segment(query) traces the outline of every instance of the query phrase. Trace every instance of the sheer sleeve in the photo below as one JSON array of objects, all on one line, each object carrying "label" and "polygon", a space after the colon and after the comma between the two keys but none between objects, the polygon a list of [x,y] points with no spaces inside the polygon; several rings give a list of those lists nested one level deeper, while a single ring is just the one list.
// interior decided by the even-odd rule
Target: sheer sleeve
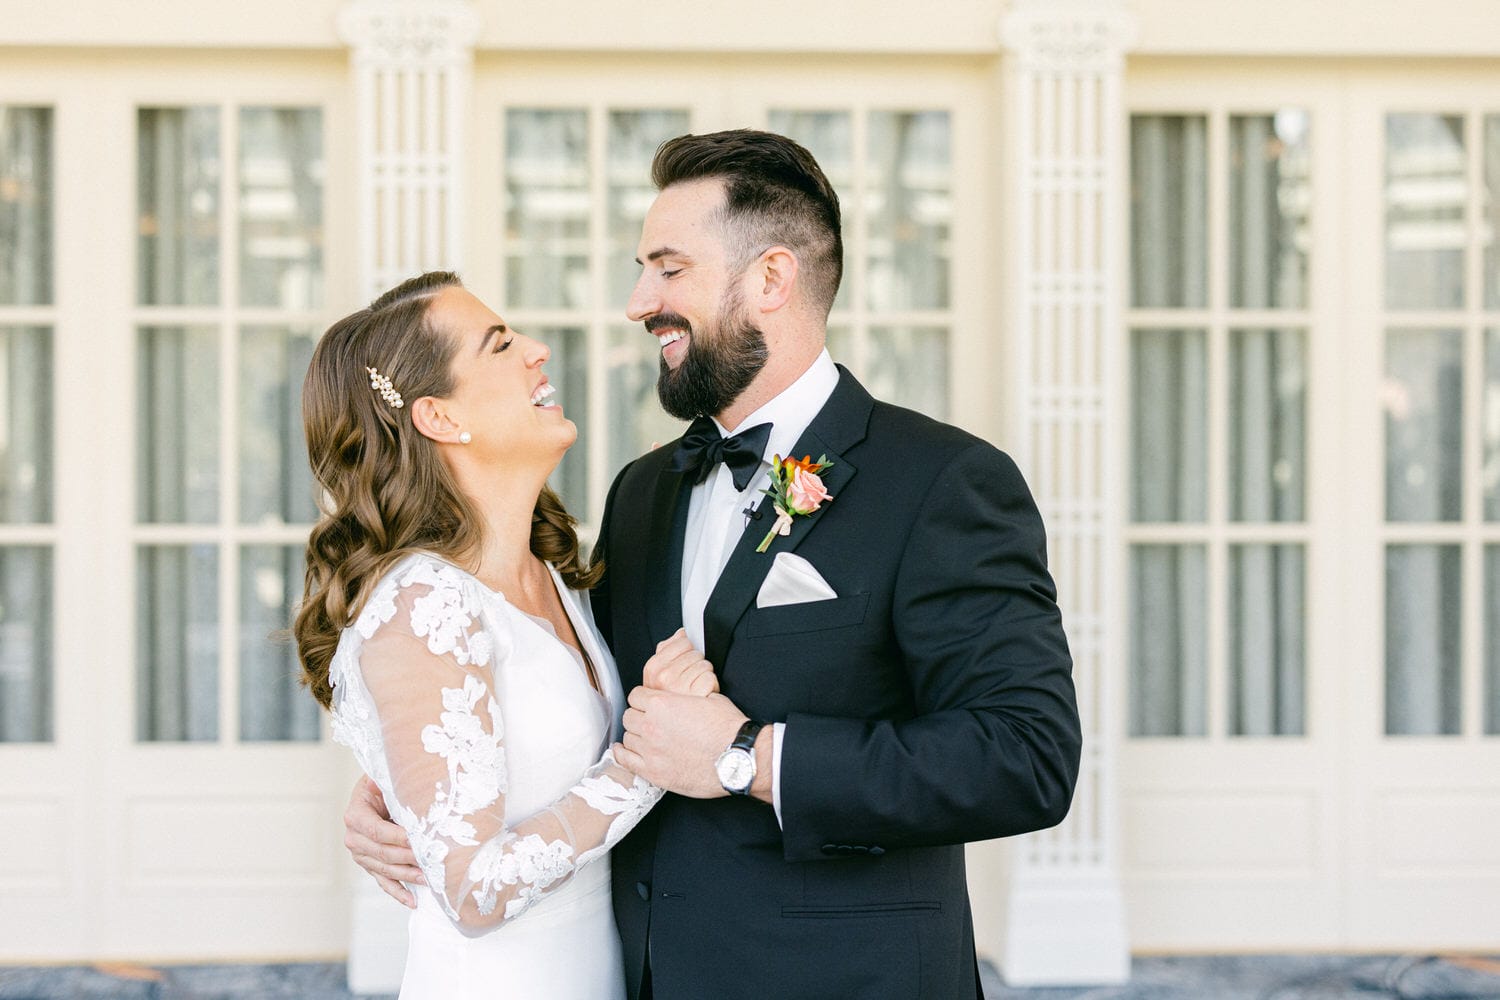
[{"label": "sheer sleeve", "polygon": [[566,794],[538,813],[508,827],[504,819],[507,778],[504,720],[492,690],[494,667],[510,654],[510,642],[481,621],[478,592],[470,580],[441,568],[418,566],[379,591],[356,626],[365,637],[358,661],[389,771],[388,804],[393,819],[405,829],[428,883],[456,924],[468,933],[488,929],[515,917],[566,882],[576,870],[615,845],[661,797],[661,791],[616,763],[608,750]]}]

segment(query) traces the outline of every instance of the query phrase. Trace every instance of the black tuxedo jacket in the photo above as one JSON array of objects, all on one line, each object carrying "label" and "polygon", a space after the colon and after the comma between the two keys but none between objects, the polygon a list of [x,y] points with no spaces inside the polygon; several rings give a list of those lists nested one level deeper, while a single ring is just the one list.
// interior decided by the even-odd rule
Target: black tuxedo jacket
[{"label": "black tuxedo jacket", "polygon": [[[656,1000],[715,998],[950,998],[979,996],[962,844],[1049,827],[1066,815],[1079,766],[1080,734],[1070,659],[1045,558],[1043,525],[1027,487],[1010,458],[978,438],[918,414],[876,401],[842,368],[837,388],[793,451],[834,463],[822,477],[833,498],[757,554],[773,516],[750,521],[705,607],[706,656],[716,667],[723,693],[751,718],[786,723],[780,778],[784,830],[769,805],[740,796],[698,801],[669,794],[613,852],[614,900],[630,994],[637,998],[647,958]],[[592,602],[628,692],[640,683],[643,662],[681,623],[681,560],[691,478],[668,470],[676,446],[668,443],[625,467],[610,490],[598,543],[608,570]],[[756,596],[777,552],[792,551],[811,562],[839,597],[810,604],[755,608]]]}]

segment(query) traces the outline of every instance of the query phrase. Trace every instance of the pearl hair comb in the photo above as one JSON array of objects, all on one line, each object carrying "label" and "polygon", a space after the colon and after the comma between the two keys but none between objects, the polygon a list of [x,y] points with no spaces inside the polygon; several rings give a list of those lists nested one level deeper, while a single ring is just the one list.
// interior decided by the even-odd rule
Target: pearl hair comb
[{"label": "pearl hair comb", "polygon": [[366,367],[370,377],[370,387],[380,395],[384,402],[393,408],[400,409],[405,405],[401,395],[393,386],[389,378],[380,374],[375,367]]}]

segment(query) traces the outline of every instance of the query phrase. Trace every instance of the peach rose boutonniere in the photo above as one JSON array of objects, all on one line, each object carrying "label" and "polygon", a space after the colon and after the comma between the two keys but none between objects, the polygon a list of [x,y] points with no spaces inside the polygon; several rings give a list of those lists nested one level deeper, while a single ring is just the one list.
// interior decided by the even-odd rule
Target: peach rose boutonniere
[{"label": "peach rose boutonniere", "polygon": [[757,548],[757,552],[765,552],[775,537],[788,535],[794,517],[811,515],[819,510],[824,502],[833,499],[818,475],[833,465],[823,455],[815,462],[808,455],[801,460],[776,455],[770,472],[771,486],[762,492],[771,499],[777,514],[776,520]]}]

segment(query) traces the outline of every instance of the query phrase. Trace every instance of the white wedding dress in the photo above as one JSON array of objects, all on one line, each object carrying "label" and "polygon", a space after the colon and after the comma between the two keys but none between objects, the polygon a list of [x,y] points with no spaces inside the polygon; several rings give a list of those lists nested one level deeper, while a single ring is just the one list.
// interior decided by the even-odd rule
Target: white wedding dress
[{"label": "white wedding dress", "polygon": [[616,764],[607,749],[618,733],[623,697],[612,661],[592,621],[587,595],[569,590],[553,570],[554,584],[605,693],[594,691],[578,653],[559,639],[549,622],[523,613],[470,574],[435,556],[423,553],[404,558],[381,579],[354,626],[344,631],[331,665],[333,737],[353,750],[361,766],[381,789],[393,818],[409,836],[428,887],[414,887],[418,905],[411,917],[401,1000],[498,1000],[502,998],[605,1000],[624,997],[619,939],[612,914],[608,852],[660,798],[661,791]]}]

